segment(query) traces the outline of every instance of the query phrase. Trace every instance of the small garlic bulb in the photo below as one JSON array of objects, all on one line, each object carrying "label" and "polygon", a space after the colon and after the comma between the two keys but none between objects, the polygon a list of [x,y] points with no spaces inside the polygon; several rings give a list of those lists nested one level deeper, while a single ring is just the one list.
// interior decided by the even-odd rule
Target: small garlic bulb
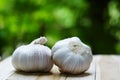
[{"label": "small garlic bulb", "polygon": [[28,45],[23,45],[17,48],[14,52],[12,56],[12,63],[14,67],[18,70],[29,72],[41,71],[44,72],[50,71],[53,65],[53,63],[51,59],[51,51],[48,47],[43,45],[44,44],[48,41],[47,40],[45,37],[41,37],[37,39],[36,39],[33,41]]},{"label": "small garlic bulb", "polygon": [[89,47],[82,42],[81,41],[78,37],[74,37],[70,38],[58,41],[53,47],[52,50],[52,57],[53,61],[59,68],[61,72],[74,74],[78,74],[83,72],[87,70],[89,67],[93,57],[92,58],[92,53],[90,47]]}]

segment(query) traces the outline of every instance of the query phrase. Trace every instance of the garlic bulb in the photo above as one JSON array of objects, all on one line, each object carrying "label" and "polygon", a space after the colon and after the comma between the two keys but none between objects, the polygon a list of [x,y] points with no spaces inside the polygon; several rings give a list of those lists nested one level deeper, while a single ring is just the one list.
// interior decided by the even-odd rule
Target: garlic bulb
[{"label": "garlic bulb", "polygon": [[93,57],[92,58],[92,53],[90,47],[89,47],[82,42],[81,41],[78,37],[74,37],[70,38],[58,41],[53,47],[52,50],[52,58],[54,62],[59,68],[61,72],[74,74],[78,74],[83,72],[87,70],[89,67]]},{"label": "garlic bulb", "polygon": [[23,45],[17,48],[14,52],[12,56],[12,63],[14,67],[18,70],[20,70],[28,72],[41,71],[45,72],[50,71],[53,65],[53,63],[51,59],[51,51],[48,47],[43,45],[44,44],[48,41],[47,40],[45,37],[41,37],[37,39],[36,39],[33,41],[28,45]]}]

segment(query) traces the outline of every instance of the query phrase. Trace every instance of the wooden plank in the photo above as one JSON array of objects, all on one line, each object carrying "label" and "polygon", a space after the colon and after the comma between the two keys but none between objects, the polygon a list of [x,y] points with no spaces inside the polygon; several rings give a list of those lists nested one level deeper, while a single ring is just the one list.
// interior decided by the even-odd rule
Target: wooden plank
[{"label": "wooden plank", "polygon": [[40,76],[39,76],[37,80],[65,80],[66,78],[66,76],[61,74],[58,69],[58,67],[54,65],[54,66],[51,71],[51,75],[47,76],[46,75]]},{"label": "wooden plank", "polygon": [[7,80],[5,79],[10,80],[49,80],[47,79],[52,80],[65,80],[66,77],[63,75],[62,76],[58,70],[58,67],[54,65],[54,66],[51,71],[50,73],[31,73],[19,72],[15,71],[15,70],[11,63],[11,57],[10,57],[6,59],[1,62],[0,63],[0,80]]},{"label": "wooden plank", "polygon": [[12,74],[13,74],[14,70],[14,69],[11,63],[11,57],[8,58],[0,62],[0,80],[6,80],[6,78]]},{"label": "wooden plank", "polygon": [[105,55],[107,56],[99,56],[99,58],[96,63],[96,80],[120,80],[120,63],[113,57],[115,56],[110,55],[112,56],[108,55],[110,56]]},{"label": "wooden plank", "polygon": [[[0,63],[1,66],[2,64],[0,72],[0,74],[2,69],[3,71],[2,72],[2,76],[1,74],[2,78],[0,80],[7,80],[5,79],[10,80],[49,80],[47,79],[52,80],[67,80],[65,79],[70,80],[75,80],[79,79],[80,80],[94,80],[95,74],[95,61],[96,61],[94,57],[94,59],[91,65],[91,66],[87,72],[83,74],[77,75],[76,76],[74,75],[61,74],[58,69],[58,67],[54,65],[54,66],[51,71],[51,73],[30,73],[20,72],[16,72],[11,63],[11,59],[9,56],[9,58],[3,61],[1,65]],[[3,62],[5,67],[5,71],[3,68],[3,67]],[[67,75],[67,79],[66,77]]]},{"label": "wooden plank", "polygon": [[93,60],[89,69],[84,73],[79,75],[75,75],[61,74],[58,69],[58,67],[54,65],[54,67],[52,69],[50,73],[30,73],[20,72],[16,72],[11,63],[11,57],[8,58],[0,62],[0,80],[120,80],[120,56],[110,55],[112,56],[108,55],[110,56],[106,55],[105,56],[101,55],[97,55],[99,56],[94,56]]},{"label": "wooden plank", "polygon": [[30,73],[20,72],[16,72],[12,75],[7,78],[9,80],[65,80],[65,77],[61,75],[59,71],[58,72],[58,68],[54,65],[54,66],[51,71],[50,73]]},{"label": "wooden plank", "polygon": [[95,55],[94,57],[90,67],[85,73],[78,75],[67,75],[67,79],[65,80],[95,80],[95,66],[97,57]]}]

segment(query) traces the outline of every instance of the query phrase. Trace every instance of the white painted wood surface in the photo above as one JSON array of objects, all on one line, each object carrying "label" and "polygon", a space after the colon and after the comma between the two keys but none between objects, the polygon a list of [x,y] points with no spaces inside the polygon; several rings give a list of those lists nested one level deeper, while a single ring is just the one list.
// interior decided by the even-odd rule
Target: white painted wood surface
[{"label": "white painted wood surface", "polygon": [[89,69],[84,73],[78,75],[64,74],[60,73],[57,66],[54,65],[54,66],[51,71],[50,73],[31,73],[19,72],[15,71],[15,70],[11,63],[11,57],[8,58],[0,62],[0,80],[120,80],[120,56],[118,55],[96,55],[98,56],[94,56],[94,58]]}]

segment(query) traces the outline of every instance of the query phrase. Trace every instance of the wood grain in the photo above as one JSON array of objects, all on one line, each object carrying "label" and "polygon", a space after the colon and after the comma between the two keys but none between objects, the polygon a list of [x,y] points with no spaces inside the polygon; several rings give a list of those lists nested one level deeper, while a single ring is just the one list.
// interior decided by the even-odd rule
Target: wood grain
[{"label": "wood grain", "polygon": [[61,75],[59,71],[58,72],[58,68],[54,65],[54,66],[51,71],[52,72],[46,73],[39,73],[41,72],[35,73],[30,73],[20,72],[16,72],[15,70],[14,74],[8,77],[8,80],[65,80],[65,77]]},{"label": "wood grain", "polygon": [[54,66],[51,71],[52,72],[46,73],[39,73],[41,72],[35,73],[31,73],[19,72],[15,70],[11,63],[11,57],[9,57],[6,59],[0,62],[0,80],[120,80],[120,56],[112,55],[96,55],[98,56],[94,56],[93,60],[89,69],[84,73],[77,75],[63,74],[59,72],[58,67],[54,65]]},{"label": "wood grain", "polygon": [[113,59],[115,58],[111,55],[112,56],[108,55],[110,56],[99,56],[99,58],[96,62],[96,80],[120,80],[120,65],[116,59]]},{"label": "wood grain", "polygon": [[3,80],[8,79],[6,78],[13,74],[15,70],[12,65],[11,62],[11,57],[8,57],[8,58],[0,62],[0,80]]}]

